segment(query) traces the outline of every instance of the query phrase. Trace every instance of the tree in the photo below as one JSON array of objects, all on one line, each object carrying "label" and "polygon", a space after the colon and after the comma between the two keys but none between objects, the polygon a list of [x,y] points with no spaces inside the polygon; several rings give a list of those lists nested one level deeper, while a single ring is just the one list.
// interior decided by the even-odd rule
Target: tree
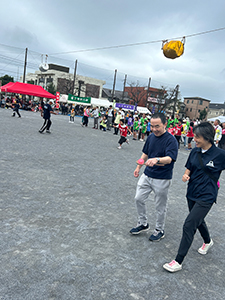
[{"label": "tree", "polygon": [[2,82],[2,86],[10,82],[14,82],[14,78],[8,75],[3,75],[5,76],[0,77],[0,79]]},{"label": "tree", "polygon": [[173,89],[169,89],[169,91],[166,90],[166,88],[162,87],[161,92],[162,97],[161,101],[160,110],[166,111],[164,110],[168,109],[166,110],[172,110],[174,115],[176,111],[180,109],[181,98],[180,100],[179,97],[179,93],[180,95],[179,89],[179,85],[178,85]]},{"label": "tree", "polygon": [[136,82],[138,83],[132,82],[129,84],[129,87],[125,87],[125,91],[129,93],[128,94],[129,98],[133,101],[133,104],[137,104],[137,105],[141,103],[141,102],[146,104],[147,96],[147,87],[141,87],[139,83],[139,81]]},{"label": "tree", "polygon": [[207,112],[205,108],[203,109],[205,110],[200,111],[199,114],[199,118],[200,120],[204,120],[206,118],[207,114]]},{"label": "tree", "polygon": [[52,82],[48,84],[47,87],[47,91],[50,93],[55,95],[56,91],[56,87],[55,86]]}]

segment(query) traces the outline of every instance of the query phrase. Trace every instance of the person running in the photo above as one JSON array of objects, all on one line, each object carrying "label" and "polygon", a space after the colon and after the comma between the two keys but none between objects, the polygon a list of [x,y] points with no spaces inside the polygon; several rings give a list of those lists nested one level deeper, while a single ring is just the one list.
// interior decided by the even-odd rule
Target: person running
[{"label": "person running", "polygon": [[175,129],[175,138],[177,139],[178,145],[178,149],[180,149],[180,144],[182,132],[183,127],[182,122],[182,121],[180,118],[178,121],[178,124],[176,124]]},{"label": "person running", "polygon": [[223,122],[222,125],[222,137],[219,142],[218,147],[224,150],[225,150],[225,122]]},{"label": "person running", "polygon": [[187,150],[192,150],[192,146],[191,142],[192,142],[194,136],[193,129],[193,122],[191,122],[189,128],[187,132],[187,135],[186,135],[188,139],[188,146]]},{"label": "person running", "polygon": [[141,137],[140,141],[144,141],[145,139],[145,137],[147,130],[148,121],[146,120],[145,119],[141,129]]},{"label": "person running", "polygon": [[175,126],[174,128],[173,123],[170,123],[170,125],[168,129],[167,130],[170,134],[174,136],[175,132]]},{"label": "person running", "polygon": [[148,240],[155,241],[159,241],[166,236],[164,231],[167,206],[168,192],[171,182],[174,164],[177,158],[178,150],[178,145],[176,139],[171,134],[166,131],[166,116],[162,113],[156,113],[152,115],[151,124],[152,134],[148,136],[143,148],[142,153],[141,160],[143,160],[143,164],[139,164],[137,166],[134,172],[134,176],[138,178],[142,165],[147,165],[139,180],[137,185],[135,198],[138,216],[138,221],[137,226],[131,229],[130,233],[134,235],[140,234],[141,232],[150,230],[149,224],[147,223],[146,202],[150,193],[154,190],[155,198],[156,219],[155,230]]},{"label": "person running", "polygon": [[214,138],[214,142],[216,146],[217,148],[220,140],[221,140],[222,136],[222,129],[220,125],[220,120],[218,119],[217,118],[214,122],[215,134]]},{"label": "person running", "polygon": [[18,98],[17,96],[13,102],[13,112],[12,117],[15,117],[16,112],[18,116],[20,119],[21,117],[21,116],[19,112],[19,108],[21,107],[21,104]]},{"label": "person running", "polygon": [[139,126],[138,117],[136,117],[134,118],[133,129],[133,140],[137,140],[138,136]]},{"label": "person running", "polygon": [[57,115],[58,114],[54,112],[51,106],[51,105],[53,102],[51,99],[49,102],[45,104],[42,101],[41,108],[41,116],[43,117],[44,121],[44,122],[40,130],[39,129],[39,133],[43,133],[46,129],[46,133],[51,133],[50,130],[51,125],[52,123],[50,119],[52,113],[53,114]]},{"label": "person running", "polygon": [[74,123],[75,111],[73,107],[71,110],[69,123]]},{"label": "person running", "polygon": [[129,129],[127,125],[125,125],[124,119],[121,119],[120,122],[120,124],[116,125],[113,126],[118,126],[118,127],[120,131],[120,140],[118,142],[119,144],[118,149],[121,149],[122,147],[122,145],[125,141],[128,145],[129,143],[129,139],[125,138],[127,137],[127,131],[129,131],[132,136],[132,133],[130,129]]},{"label": "person running", "polygon": [[164,264],[163,268],[170,272],[175,272],[181,270],[183,261],[186,256],[193,241],[195,233],[198,229],[203,239],[203,245],[197,250],[200,254],[205,255],[214,243],[210,236],[205,220],[205,218],[216,201],[218,190],[218,181],[221,173],[225,168],[225,151],[215,146],[214,141],[215,130],[211,124],[207,122],[203,122],[195,127],[194,128],[194,139],[196,143],[196,148],[193,149],[189,155],[188,159],[185,166],[186,170],[182,178],[183,183],[188,181],[187,195],[186,194],[189,211],[189,213],[183,225],[183,232],[180,244],[176,258],[169,263]]},{"label": "person running", "polygon": [[88,126],[88,122],[90,114],[90,111],[88,107],[87,106],[84,110],[83,119],[81,126],[82,124],[82,128],[83,126],[87,127]]}]

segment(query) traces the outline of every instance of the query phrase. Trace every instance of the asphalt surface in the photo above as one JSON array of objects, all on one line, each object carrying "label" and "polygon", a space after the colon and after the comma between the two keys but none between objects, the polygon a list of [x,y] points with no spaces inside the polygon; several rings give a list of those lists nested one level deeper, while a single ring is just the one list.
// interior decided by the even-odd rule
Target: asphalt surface
[{"label": "asphalt surface", "polygon": [[225,299],[225,264],[224,260],[225,238],[224,226],[225,200],[225,172],[221,177],[221,186],[218,198],[218,204],[214,205],[206,220],[215,244],[205,256],[198,254],[197,250],[202,244],[202,240],[198,232],[184,262],[182,271],[172,274],[162,268],[163,264],[175,258],[182,232],[182,226],[188,211],[185,197],[186,185],[181,179],[188,153],[182,145],[175,166],[172,186],[170,187],[167,218],[165,231],[167,236],[159,242],[154,243],[147,240],[154,229],[155,219],[153,196],[149,198],[148,206],[150,231],[136,236],[129,235],[129,231],[136,223],[136,210],[134,199],[137,180],[133,175],[137,160],[142,152],[143,142],[131,140],[130,145],[124,144],[121,150],[117,149],[119,137],[107,132],[92,129],[93,119],[87,129],[80,126],[81,118],[75,117],[75,123],[71,124],[68,116],[52,116],[53,123],[50,134],[41,134],[37,131],[41,126],[43,121],[39,113],[21,111],[22,118],[11,118],[12,110],[0,109],[0,150],[1,171],[0,188],[0,267],[0,300],[25,300],[42,299],[83,300],[120,299],[127,300],[196,299],[200,300]]}]

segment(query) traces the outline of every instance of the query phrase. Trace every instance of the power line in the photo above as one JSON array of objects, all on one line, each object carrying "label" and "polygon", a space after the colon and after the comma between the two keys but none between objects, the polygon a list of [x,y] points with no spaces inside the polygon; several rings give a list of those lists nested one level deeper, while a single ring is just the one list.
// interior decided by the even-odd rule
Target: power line
[{"label": "power line", "polygon": [[101,50],[113,49],[118,48],[136,46],[143,45],[147,44],[160,43],[164,40],[172,40],[181,39],[184,37],[192,37],[196,36],[210,33],[218,31],[225,30],[225,26],[221,28],[215,29],[202,32],[193,34],[187,35],[180,37],[171,38],[167,39],[162,39],[153,41],[143,42],[128,44],[118,45],[112,46],[102,47],[87,49],[77,50],[64,52],[58,53],[53,53],[48,55],[55,55],[68,54],[73,53],[94,51]]}]

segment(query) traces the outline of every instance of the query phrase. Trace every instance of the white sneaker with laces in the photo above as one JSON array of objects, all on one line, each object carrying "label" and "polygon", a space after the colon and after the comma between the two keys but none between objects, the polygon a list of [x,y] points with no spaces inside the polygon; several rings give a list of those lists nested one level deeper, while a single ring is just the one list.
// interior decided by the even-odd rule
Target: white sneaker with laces
[{"label": "white sneaker with laces", "polygon": [[212,239],[211,239],[210,243],[207,244],[203,243],[202,248],[201,246],[198,250],[198,254],[199,253],[203,255],[207,254],[208,250],[212,247],[214,243]]},{"label": "white sneaker with laces", "polygon": [[172,272],[172,273],[177,271],[182,270],[182,265],[177,262],[174,260],[169,263],[164,264],[163,267],[165,269],[170,272]]}]

